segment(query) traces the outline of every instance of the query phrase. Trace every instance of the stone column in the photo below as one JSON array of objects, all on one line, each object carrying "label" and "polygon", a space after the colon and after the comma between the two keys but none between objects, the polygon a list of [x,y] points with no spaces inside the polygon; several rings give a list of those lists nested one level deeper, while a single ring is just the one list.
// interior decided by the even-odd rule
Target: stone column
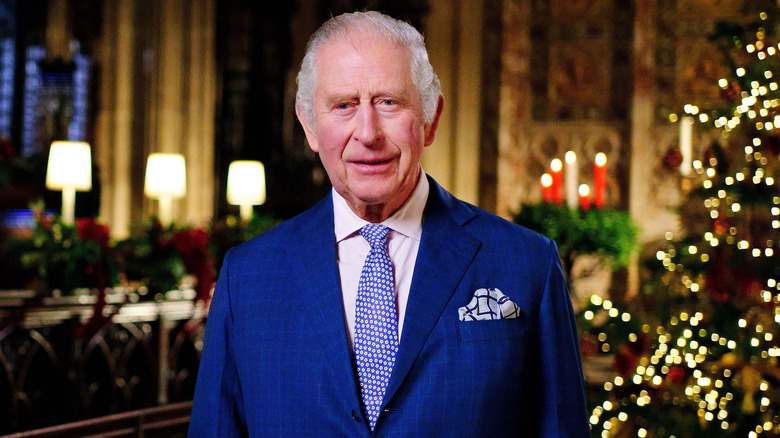
[{"label": "stone column", "polygon": [[162,1],[104,0],[102,39],[96,46],[96,59],[99,65],[100,103],[96,122],[95,155],[101,169],[102,195],[100,216],[111,225],[113,235],[118,238],[127,237],[132,220],[148,217],[157,211],[157,202],[142,197],[145,161],[150,152],[182,153],[186,159],[188,185],[185,199],[174,202],[174,220],[184,224],[203,224],[211,220],[214,210],[214,125],[216,73],[215,42],[215,0],[166,0]]},{"label": "stone column", "polygon": [[204,223],[211,219],[214,209],[214,145],[216,68],[215,63],[215,0],[191,0],[189,4],[191,17],[189,35],[189,82],[186,97],[187,123],[185,153],[188,163],[188,192],[185,215],[186,219],[198,223]]},{"label": "stone column", "polygon": [[[187,167],[187,193],[185,199],[174,202],[173,219],[182,223],[201,224],[210,220],[213,214],[214,113],[215,97],[215,4],[213,0],[166,0],[158,7],[158,32],[152,48],[154,59],[147,117],[147,152],[179,153],[184,155]],[[156,211],[156,206],[146,203],[152,211]]]},{"label": "stone column", "polygon": [[462,199],[475,204],[479,202],[479,151],[481,119],[482,60],[483,1],[444,0],[430,3],[431,11],[427,18],[426,38],[432,64],[440,79],[445,100],[445,107],[434,144],[424,152],[422,161],[425,170],[446,188]]},{"label": "stone column", "polygon": [[481,126],[482,116],[482,52],[483,0],[472,0],[462,2],[459,11],[457,28],[460,29],[458,46],[459,50],[455,59],[457,63],[457,76],[458,81],[456,126],[454,150],[454,190],[458,197],[473,204],[479,204],[479,178]]},{"label": "stone column", "polygon": [[457,55],[457,8],[460,0],[441,0],[430,3],[430,11],[426,21],[426,41],[431,63],[440,80],[445,103],[443,113],[439,122],[436,138],[433,144],[424,150],[422,158],[422,164],[425,171],[432,176],[444,187],[450,191],[454,190],[453,177],[454,169],[453,150],[457,95],[457,89],[455,85],[457,79],[454,59]]},{"label": "stone column", "polygon": [[[655,148],[650,142],[654,138],[651,131],[653,127],[656,102],[655,54],[657,21],[657,9],[656,0],[637,0],[635,6],[633,54],[634,54],[634,71],[631,128],[631,154],[629,192],[629,210],[640,229],[644,226],[643,220],[654,217],[646,211],[652,207],[648,202],[650,185],[646,183],[652,178],[653,166],[647,165],[656,161]],[[628,269],[627,298],[636,295],[639,290],[639,275],[638,260],[639,254],[635,252]]]},{"label": "stone column", "polygon": [[530,63],[531,45],[529,33],[531,4],[529,0],[504,0],[503,5],[503,32],[502,39],[503,51],[501,71],[501,81],[499,115],[498,152],[498,185],[497,208],[498,214],[506,216],[508,211],[516,206],[517,197],[516,193],[517,189],[513,183],[516,179],[517,168],[513,163],[527,163],[528,157],[518,156],[521,142],[527,142],[531,115]]},{"label": "stone column", "polygon": [[134,61],[135,28],[134,23],[135,11],[132,1],[106,0],[104,4],[102,42],[98,46],[97,61],[101,67],[100,74],[100,109],[97,116],[94,150],[101,169],[100,173],[102,188],[100,218],[111,225],[112,235],[117,238],[125,238],[129,233],[132,202],[131,195],[133,189],[131,180],[133,87]]},{"label": "stone column", "polygon": [[72,57],[70,46],[72,35],[68,9],[68,0],[49,0],[46,29],[46,40],[47,58],[52,59],[60,59],[66,62],[70,61]]}]

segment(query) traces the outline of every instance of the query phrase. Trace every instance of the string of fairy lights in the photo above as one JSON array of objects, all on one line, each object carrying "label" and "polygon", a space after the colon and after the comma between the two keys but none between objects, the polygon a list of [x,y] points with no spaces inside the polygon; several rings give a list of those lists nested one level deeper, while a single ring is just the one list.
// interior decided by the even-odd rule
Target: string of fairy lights
[{"label": "string of fairy lights", "polygon": [[[729,408],[735,398],[732,379],[737,377],[750,385],[743,403],[757,398],[759,411],[771,415],[761,424],[757,425],[749,436],[756,437],[765,432],[771,431],[780,432],[775,411],[770,410],[771,398],[766,394],[770,389],[769,382],[761,378],[761,374],[750,368],[734,353],[741,341],[731,339],[700,326],[706,319],[700,311],[692,315],[684,311],[669,319],[669,327],[660,326],[655,329],[657,343],[649,355],[641,358],[630,379],[619,375],[604,383],[604,390],[610,392],[631,383],[642,389],[636,393],[618,400],[608,400],[592,409],[589,423],[602,429],[602,437],[612,436],[612,431],[620,431],[620,424],[629,421],[628,407],[634,405],[640,408],[648,405],[654,400],[650,390],[662,388],[671,389],[666,379],[679,380],[681,375],[691,375],[681,393],[673,395],[672,403],[677,406],[692,405],[698,407],[698,414],[702,421],[717,423],[721,429],[728,430],[730,426],[730,415]],[[750,334],[749,345],[759,350],[763,359],[780,356],[780,349],[773,342],[777,336],[760,324],[756,324]],[[631,320],[630,313],[618,310],[612,302],[593,295],[591,299],[592,309],[587,310],[583,316],[590,321],[602,310],[611,318],[627,322]],[[607,334],[603,332],[598,335],[604,352],[610,349]],[[641,427],[637,428],[637,437],[647,437],[647,429]],[[641,326],[642,333],[650,334],[652,330],[648,323]],[[737,324],[744,329],[748,327],[747,319],[740,319]],[[708,356],[717,356],[721,359],[714,363],[708,363]],[[627,338],[634,343],[637,339],[637,333],[630,333]]]},{"label": "string of fairy lights", "polygon": [[[729,432],[740,413],[749,413],[759,419],[747,436],[754,438],[767,434],[780,435],[780,400],[772,395],[779,391],[780,371],[777,366],[780,355],[780,281],[776,270],[761,282],[758,300],[765,305],[753,307],[739,317],[730,337],[718,332],[710,323],[711,315],[689,310],[676,312],[668,320],[654,328],[646,324],[628,334],[628,342],[636,342],[640,335],[652,338],[650,350],[639,358],[635,367],[628,374],[613,376],[602,385],[609,398],[591,411],[590,424],[605,438],[617,435],[625,436],[624,424],[631,422],[638,437],[656,436],[650,425],[631,414],[658,401],[696,410],[700,422]],[[713,221],[722,220],[725,224],[719,232],[705,231],[699,243],[676,246],[674,233],[666,233],[666,246],[655,255],[669,273],[676,273],[672,286],[694,295],[706,287],[703,274],[691,274],[683,260],[706,266],[713,258],[712,252],[722,245],[730,245],[747,258],[770,261],[775,255],[777,232],[780,228],[780,196],[772,194],[766,230],[775,230],[758,238],[746,223],[755,220],[755,207],[740,201],[738,186],[752,183],[755,189],[775,190],[776,181],[767,167],[770,163],[761,136],[773,131],[780,132],[780,99],[774,97],[780,87],[767,62],[758,63],[765,68],[762,80],[751,80],[749,90],[739,91],[737,107],[729,114],[713,111],[706,113],[694,105],[686,105],[683,113],[727,133],[746,123],[754,124],[756,133],[744,148],[745,165],[741,169],[723,174],[716,156],[693,162],[693,168],[706,194],[703,205]],[[631,312],[619,310],[612,301],[593,295],[583,317],[603,328],[597,335],[600,351],[607,353],[614,349],[605,327],[632,321]],[[742,48],[761,62],[780,55],[780,45],[768,44],[764,29],[756,31],[756,41]],[[724,78],[717,83],[724,90],[738,90],[738,85]],[[739,66],[734,73],[742,79],[748,72]],[[676,123],[680,117],[671,113],[669,120]],[[767,20],[768,14],[760,13],[761,20]]]}]

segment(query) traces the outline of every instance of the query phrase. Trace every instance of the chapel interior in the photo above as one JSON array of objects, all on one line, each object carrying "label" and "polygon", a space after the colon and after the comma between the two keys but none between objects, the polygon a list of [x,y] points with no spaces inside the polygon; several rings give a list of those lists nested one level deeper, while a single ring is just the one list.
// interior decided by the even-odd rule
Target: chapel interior
[{"label": "chapel interior", "polygon": [[[635,223],[635,248],[619,269],[608,270],[573,261],[569,272],[575,309],[606,300],[625,303],[647,291],[642,264],[655,257],[660,243],[688,230],[684,222],[691,180],[680,172],[683,106],[716,107],[724,92],[717,82],[730,74],[717,43],[709,38],[718,22],[747,22],[762,12],[762,1],[736,0],[309,0],[266,2],[241,0],[0,0],[0,277],[0,435],[50,428],[70,426],[51,436],[78,436],[150,425],[145,436],[184,436],[197,372],[210,286],[226,248],[310,208],[331,189],[320,160],[309,148],[294,111],[295,79],[309,36],[329,17],[356,10],[378,10],[407,21],[423,32],[433,66],[441,82],[445,105],[435,141],[423,154],[422,168],[455,196],[512,221],[523,206],[551,202],[539,178],[550,172],[550,163],[573,151],[579,164],[578,179],[596,189],[596,155],[606,158],[599,207],[621,211]],[[65,213],[65,192],[46,183],[49,154],[55,141],[87,142],[90,149],[90,189],[76,189],[73,231],[101,233],[105,253],[132,254],[117,266],[118,277],[101,277],[96,264],[81,265],[63,277],[93,279],[75,292],[54,281],[58,257],[76,257],[76,251],[45,240],[53,236],[42,222]],[[181,193],[167,201],[146,194],[147,160],[157,153],[177,154],[187,166]],[[242,208],[229,202],[228,167],[237,159],[262,162],[264,200]],[[722,137],[721,131],[694,127],[687,154],[700,161]],[[612,372],[608,361],[585,361],[587,387],[605,388],[602,377]],[[169,285],[149,264],[182,271]],[[202,238],[218,249],[205,263],[196,242]],[[35,242],[39,251],[20,251],[15,241]],[[780,432],[777,415],[766,430]],[[174,260],[166,251],[183,254]]]}]

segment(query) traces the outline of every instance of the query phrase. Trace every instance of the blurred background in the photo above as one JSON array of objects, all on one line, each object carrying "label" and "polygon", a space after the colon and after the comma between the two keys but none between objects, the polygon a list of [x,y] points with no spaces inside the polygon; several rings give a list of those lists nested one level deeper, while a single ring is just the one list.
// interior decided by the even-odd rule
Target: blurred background
[{"label": "blurred background", "polygon": [[[774,181],[780,142],[774,132],[777,98],[776,2],[744,0],[301,0],[277,3],[240,0],[0,0],[0,435],[87,420],[56,432],[65,437],[123,429],[149,436],[181,436],[186,427],[212,285],[226,250],[311,207],[331,189],[323,167],[308,147],[294,111],[295,77],[309,37],[328,17],[356,10],[378,10],[411,23],[424,33],[431,61],[442,83],[445,106],[435,143],[424,151],[423,169],[457,197],[555,238],[560,247],[580,325],[594,436],[779,436],[776,332],[778,260],[775,254],[780,198]],[[253,161],[244,177],[231,163]],[[62,158],[55,158],[55,142],[62,142]],[[674,414],[675,421],[656,420]]]}]

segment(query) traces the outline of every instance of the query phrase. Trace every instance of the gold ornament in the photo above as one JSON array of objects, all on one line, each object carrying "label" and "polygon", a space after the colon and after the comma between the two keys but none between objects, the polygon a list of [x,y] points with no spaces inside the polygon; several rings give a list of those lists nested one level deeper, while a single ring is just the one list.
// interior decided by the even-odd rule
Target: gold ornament
[{"label": "gold ornament", "polygon": [[736,376],[739,385],[744,393],[744,398],[742,404],[742,413],[751,414],[756,411],[756,406],[754,398],[755,393],[759,390],[760,385],[762,381],[762,375],[755,367],[748,365],[743,368]]},{"label": "gold ornament", "polygon": [[727,368],[731,368],[738,364],[740,361],[739,357],[736,354],[732,353],[726,353],[722,356],[721,361],[722,365]]}]

